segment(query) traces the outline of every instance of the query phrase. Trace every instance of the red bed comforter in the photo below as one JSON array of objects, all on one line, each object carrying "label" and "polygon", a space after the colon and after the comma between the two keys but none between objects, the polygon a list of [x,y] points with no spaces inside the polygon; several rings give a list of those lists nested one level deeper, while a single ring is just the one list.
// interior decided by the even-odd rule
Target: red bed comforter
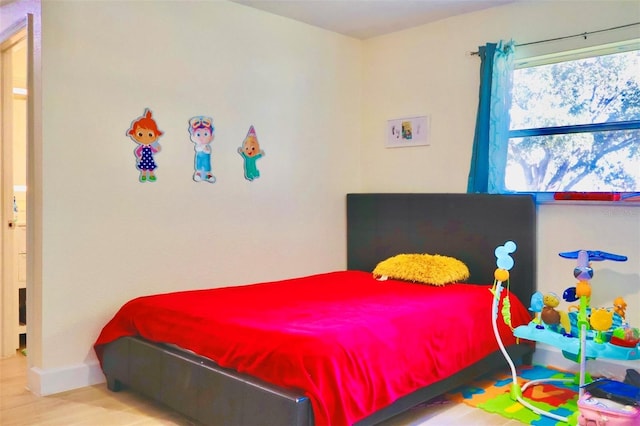
[{"label": "red bed comforter", "polygon": [[[101,347],[119,337],[137,335],[154,342],[172,343],[216,361],[219,365],[249,374],[279,386],[302,390],[311,400],[317,425],[345,425],[352,424],[415,390],[447,377],[498,349],[492,330],[491,319],[492,296],[487,286],[456,284],[438,287],[391,280],[378,282],[368,272],[340,271],[283,281],[242,286],[180,292],[141,297],[127,302],[103,329],[95,344],[96,353],[101,362]],[[525,307],[511,295],[511,318],[514,327],[528,323],[530,316]],[[506,346],[516,341],[511,332],[499,319],[500,329]]]}]

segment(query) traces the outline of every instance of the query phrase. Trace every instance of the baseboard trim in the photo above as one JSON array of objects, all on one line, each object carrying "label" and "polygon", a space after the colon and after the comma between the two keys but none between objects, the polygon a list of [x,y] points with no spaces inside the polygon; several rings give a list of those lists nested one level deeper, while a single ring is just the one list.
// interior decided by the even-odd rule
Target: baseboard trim
[{"label": "baseboard trim", "polygon": [[[586,371],[593,376],[602,376],[623,382],[627,369],[638,369],[639,365],[637,361],[614,360],[597,358],[599,359],[587,360]],[[564,370],[579,373],[579,365],[571,360],[566,359],[558,348],[548,345],[537,343],[533,358],[533,364],[544,365]]]},{"label": "baseboard trim", "polygon": [[39,396],[44,396],[102,383],[106,381],[99,364],[96,360],[88,363],[66,367],[51,369],[43,369],[36,367],[32,367],[28,370],[27,379],[27,387],[33,393]]}]

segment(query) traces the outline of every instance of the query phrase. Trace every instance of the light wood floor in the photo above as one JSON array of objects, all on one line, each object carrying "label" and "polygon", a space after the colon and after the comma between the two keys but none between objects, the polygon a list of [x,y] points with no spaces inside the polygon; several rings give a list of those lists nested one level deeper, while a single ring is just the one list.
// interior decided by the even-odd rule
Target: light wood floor
[{"label": "light wood floor", "polygon": [[[25,426],[30,425],[65,426],[85,425],[92,426],[164,425],[198,425],[173,411],[135,393],[126,390],[116,393],[109,391],[104,384],[84,388],[39,398],[26,390],[26,357],[21,354],[0,360],[0,426]],[[459,425],[516,426],[522,423],[490,414],[478,409],[474,409],[464,404],[445,403],[431,406],[417,407],[384,423],[384,426],[416,426],[420,425],[437,426]],[[271,426],[287,426],[285,425],[267,425]]]}]

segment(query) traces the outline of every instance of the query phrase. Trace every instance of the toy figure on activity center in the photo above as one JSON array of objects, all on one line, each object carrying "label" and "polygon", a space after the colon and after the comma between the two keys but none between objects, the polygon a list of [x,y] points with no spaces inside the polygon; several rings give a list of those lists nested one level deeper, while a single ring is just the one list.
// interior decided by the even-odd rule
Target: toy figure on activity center
[{"label": "toy figure on activity center", "polygon": [[625,256],[599,251],[578,250],[578,251],[558,253],[562,258],[577,259],[577,264],[573,273],[578,282],[575,287],[566,288],[562,298],[569,303],[579,301],[579,305],[570,305],[567,311],[558,311],[559,299],[554,293],[543,294],[537,291],[532,297],[530,309],[537,315],[528,325],[515,328],[514,336],[559,347],[566,358],[579,363],[582,354],[587,358],[606,358],[624,360],[640,359],[639,347],[640,335],[638,328],[631,327],[625,319],[626,303],[622,297],[616,297],[612,308],[601,307],[594,310],[590,305],[591,293],[590,280],[594,277],[590,262],[608,260],[622,262],[628,260]]},{"label": "toy figure on activity center", "polygon": [[[561,257],[578,260],[573,276],[579,280],[578,284],[565,290],[562,298],[568,302],[580,301],[579,306],[572,306],[573,312],[563,312],[556,309],[560,302],[558,297],[552,293],[544,295],[538,291],[532,295],[530,310],[535,313],[534,319],[527,325],[517,327],[513,332],[516,337],[553,345],[561,349],[565,357],[579,363],[580,369],[579,376],[569,379],[545,379],[531,380],[522,386],[518,385],[516,368],[505,348],[497,331],[498,305],[504,282],[509,287],[509,269],[514,265],[509,255],[516,250],[516,244],[510,241],[496,249],[497,266],[493,290],[492,320],[496,339],[512,373],[511,398],[536,413],[563,422],[568,422],[569,418],[545,410],[532,404],[523,397],[523,392],[526,388],[545,381],[572,382],[580,386],[579,395],[582,406],[592,400],[584,390],[587,373],[585,369],[587,357],[592,359],[598,357],[628,360],[640,359],[640,338],[638,329],[630,327],[625,318],[627,304],[622,297],[615,298],[612,310],[602,308],[592,311],[590,307],[591,289],[589,281],[594,275],[589,262],[606,260],[626,261],[628,257],[605,252],[580,250],[560,253]],[[625,418],[635,424],[640,417],[640,412],[632,407],[625,407],[621,412],[615,412],[610,410],[606,412],[617,418]],[[592,410],[585,409],[580,418],[581,426]],[[510,325],[508,311],[505,316],[503,307],[503,320]],[[572,421],[579,417],[577,412],[572,415]],[[605,411],[600,410],[599,417]]]}]

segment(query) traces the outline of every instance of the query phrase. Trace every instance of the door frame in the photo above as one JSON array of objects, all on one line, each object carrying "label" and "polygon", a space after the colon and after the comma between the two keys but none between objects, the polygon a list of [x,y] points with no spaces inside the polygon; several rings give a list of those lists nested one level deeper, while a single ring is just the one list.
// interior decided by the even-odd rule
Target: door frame
[{"label": "door frame", "polygon": [[[30,19],[28,15],[4,33],[0,39],[0,67],[2,74],[0,81],[0,103],[1,107],[0,120],[0,162],[2,169],[0,180],[0,235],[1,239],[0,248],[0,264],[2,272],[0,276],[0,318],[2,322],[0,329],[0,358],[14,355],[19,346],[18,299],[18,289],[16,277],[17,269],[17,257],[15,249],[15,243],[16,225],[14,221],[13,202],[13,128],[13,69],[12,52],[16,45],[26,39],[27,45],[27,94],[31,93],[30,88],[30,46],[29,39]],[[27,96],[27,140],[30,126],[29,101],[29,96]]]}]

